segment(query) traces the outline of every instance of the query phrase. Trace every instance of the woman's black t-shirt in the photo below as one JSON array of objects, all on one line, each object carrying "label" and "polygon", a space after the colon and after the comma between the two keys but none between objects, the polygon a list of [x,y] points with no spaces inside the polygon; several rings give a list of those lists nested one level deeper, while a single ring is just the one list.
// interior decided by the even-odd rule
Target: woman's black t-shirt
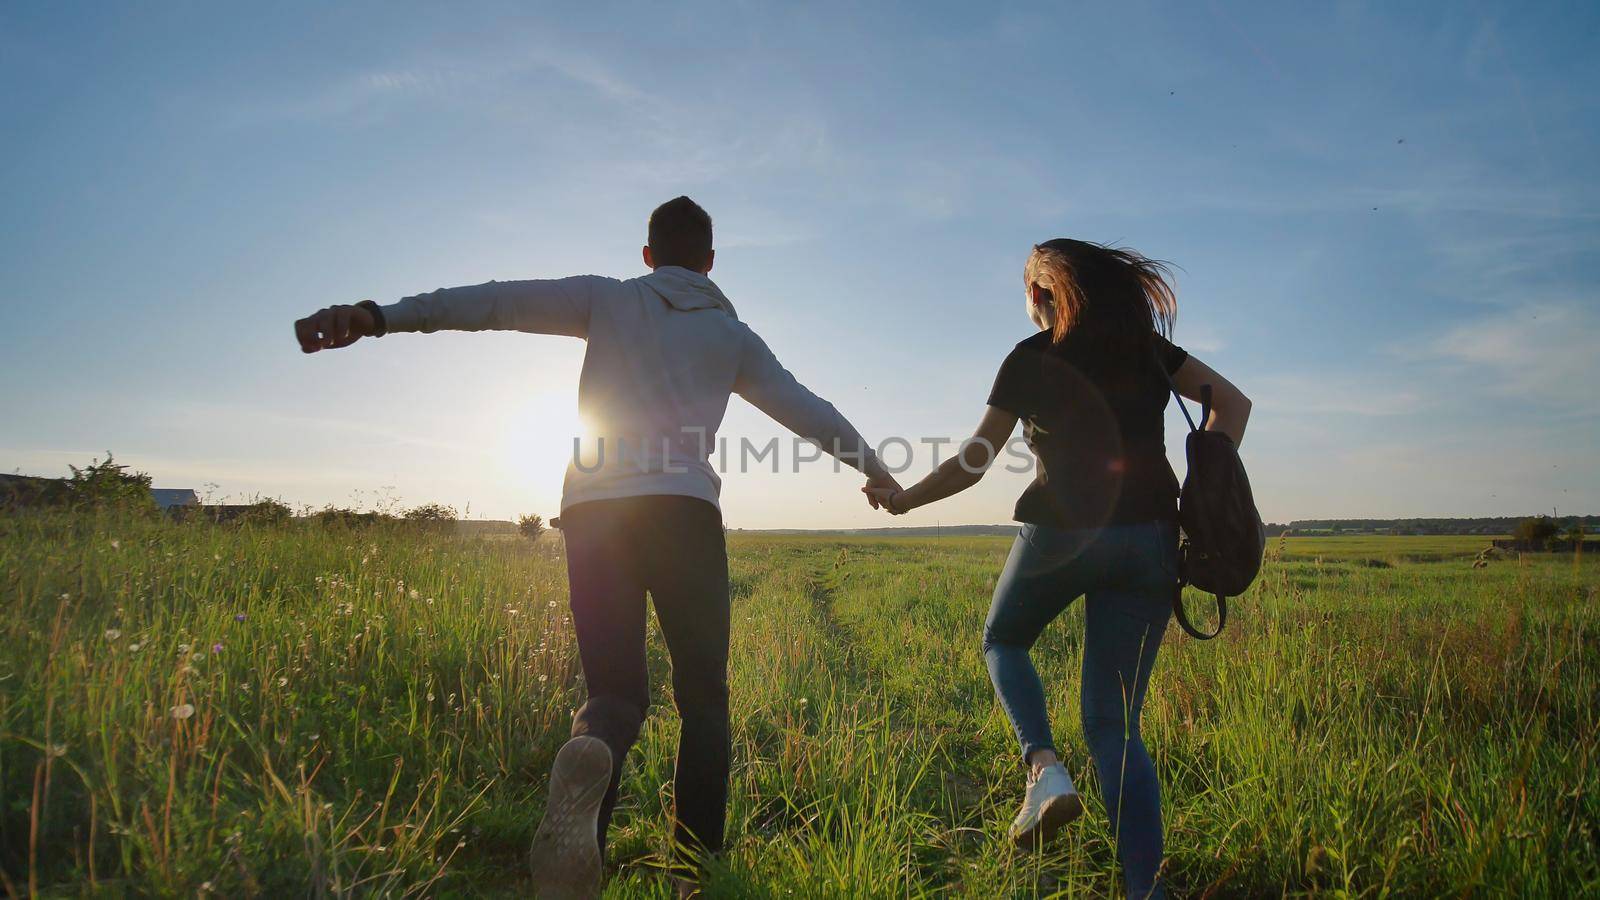
[{"label": "woman's black t-shirt", "polygon": [[1024,422],[1024,436],[1037,461],[1035,478],[1016,503],[1015,517],[1018,521],[1064,528],[1095,528],[1103,525],[1176,520],[1178,484],[1164,451],[1164,409],[1170,392],[1156,361],[1173,374],[1187,358],[1187,352],[1158,335],[1152,335],[1152,350],[1131,353],[1088,331],[1069,332],[1060,343],[1052,343],[1049,330],[1019,342],[1001,365],[987,404],[1015,414]]}]

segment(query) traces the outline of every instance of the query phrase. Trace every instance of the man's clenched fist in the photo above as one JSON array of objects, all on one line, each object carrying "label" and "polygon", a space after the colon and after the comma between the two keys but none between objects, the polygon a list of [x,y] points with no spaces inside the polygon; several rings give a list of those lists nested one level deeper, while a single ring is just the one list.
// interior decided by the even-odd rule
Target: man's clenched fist
[{"label": "man's clenched fist", "polygon": [[295,322],[295,334],[303,353],[313,353],[323,349],[335,349],[349,346],[361,338],[372,335],[376,324],[372,313],[367,309],[353,305],[339,305],[326,308]]}]

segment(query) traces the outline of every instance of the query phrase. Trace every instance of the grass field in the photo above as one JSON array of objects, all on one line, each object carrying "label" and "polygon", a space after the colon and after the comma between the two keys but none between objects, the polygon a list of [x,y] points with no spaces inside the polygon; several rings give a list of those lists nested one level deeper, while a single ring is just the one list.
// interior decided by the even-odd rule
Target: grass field
[{"label": "grass field", "polygon": [[[10,895],[526,896],[524,853],[543,805],[545,771],[583,694],[567,617],[559,541],[478,540],[399,530],[249,529],[89,515],[0,518],[0,863]],[[1274,539],[1268,565],[1221,639],[1204,645],[1169,630],[1151,689],[1144,729],[1163,780],[1170,882],[1179,895],[1343,894],[1576,896],[1600,892],[1600,567],[1594,559],[1511,557],[1473,568],[1480,538]],[[1083,613],[1074,608],[1036,649],[1068,767],[1091,798],[1087,816],[1048,854],[1018,855],[1001,838],[1023,785],[1008,726],[993,699],[978,649],[980,624],[1008,542],[1002,539],[880,540],[748,535],[733,540],[735,746],[729,853],[710,884],[710,896],[1118,896],[1121,884],[1077,724],[1075,684]],[[626,771],[609,896],[667,896],[654,864],[664,851],[674,735],[665,654],[652,638],[652,671],[659,704]]]}]

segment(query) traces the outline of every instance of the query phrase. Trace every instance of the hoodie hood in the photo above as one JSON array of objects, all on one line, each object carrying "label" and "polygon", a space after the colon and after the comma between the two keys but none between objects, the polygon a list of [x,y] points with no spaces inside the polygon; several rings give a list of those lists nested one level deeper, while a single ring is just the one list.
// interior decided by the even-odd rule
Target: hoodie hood
[{"label": "hoodie hood", "polygon": [[713,308],[721,309],[731,317],[737,319],[737,314],[732,303],[706,275],[685,268],[674,266],[663,266],[648,275],[641,277],[639,281],[656,293],[673,308],[684,311]]}]

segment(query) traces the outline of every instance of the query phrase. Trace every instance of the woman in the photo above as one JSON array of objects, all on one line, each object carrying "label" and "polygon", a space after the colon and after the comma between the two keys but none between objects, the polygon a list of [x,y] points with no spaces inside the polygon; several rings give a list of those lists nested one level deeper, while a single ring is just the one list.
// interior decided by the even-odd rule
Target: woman
[{"label": "woman", "polygon": [[1177,563],[1177,482],[1165,456],[1163,422],[1170,383],[1185,397],[1198,399],[1202,385],[1212,386],[1214,405],[1208,426],[1241,440],[1251,404],[1232,384],[1167,340],[1177,308],[1164,266],[1135,252],[1061,238],[1037,245],[1026,263],[1027,313],[1040,332],[1016,345],[1001,366],[977,431],[958,454],[908,490],[864,488],[873,504],[899,515],[977,484],[1021,418],[1037,474],[1016,505],[1015,518],[1023,524],[996,587],[984,630],[983,651],[996,692],[1013,725],[1029,772],[1025,799],[1009,833],[1018,844],[1037,845],[1082,813],[1082,802],[1057,754],[1040,679],[1028,653],[1046,626],[1081,594],[1086,600],[1081,696],[1082,725],[1116,839],[1130,897],[1164,896],[1159,877],[1163,856],[1159,787],[1138,727],[1146,686],[1170,614]]}]

